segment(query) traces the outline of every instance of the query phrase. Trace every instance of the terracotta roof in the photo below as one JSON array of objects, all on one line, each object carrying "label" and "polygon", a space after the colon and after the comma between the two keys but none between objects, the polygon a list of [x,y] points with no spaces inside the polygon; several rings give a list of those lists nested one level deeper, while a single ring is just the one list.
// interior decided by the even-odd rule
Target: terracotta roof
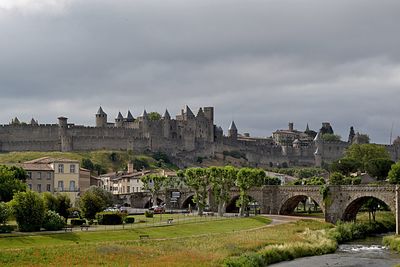
[{"label": "terracotta roof", "polygon": [[56,158],[58,159],[47,157],[43,157],[41,158],[36,159],[29,161],[24,162],[27,163],[40,163],[47,164],[56,162],[73,163],[79,163],[79,161],[78,160],[74,160],[62,158]]},{"label": "terracotta roof", "polygon": [[21,167],[25,170],[30,171],[53,171],[53,169],[47,164],[26,163],[22,163],[17,165],[17,166]]}]

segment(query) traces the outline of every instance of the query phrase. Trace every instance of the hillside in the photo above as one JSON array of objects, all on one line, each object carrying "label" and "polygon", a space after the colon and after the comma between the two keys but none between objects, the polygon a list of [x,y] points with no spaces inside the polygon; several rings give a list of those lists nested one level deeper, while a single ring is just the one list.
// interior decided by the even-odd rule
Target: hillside
[{"label": "hillside", "polygon": [[15,163],[19,163],[30,160],[43,157],[64,158],[77,160],[82,162],[82,159],[90,159],[95,165],[99,165],[103,168],[103,172],[121,170],[125,169],[129,161],[132,161],[138,165],[144,165],[148,168],[176,168],[171,164],[167,164],[161,161],[159,161],[148,155],[135,155],[130,151],[91,151],[69,152],[33,152],[16,152],[0,153],[0,164]]}]

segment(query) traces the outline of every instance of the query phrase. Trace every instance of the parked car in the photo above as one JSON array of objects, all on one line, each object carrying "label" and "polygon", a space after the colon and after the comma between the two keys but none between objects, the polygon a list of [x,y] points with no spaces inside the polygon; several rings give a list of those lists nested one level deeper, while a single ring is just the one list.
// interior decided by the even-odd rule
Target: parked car
[{"label": "parked car", "polygon": [[153,207],[154,214],[155,213],[164,213],[165,212],[165,208],[162,206],[157,206]]}]

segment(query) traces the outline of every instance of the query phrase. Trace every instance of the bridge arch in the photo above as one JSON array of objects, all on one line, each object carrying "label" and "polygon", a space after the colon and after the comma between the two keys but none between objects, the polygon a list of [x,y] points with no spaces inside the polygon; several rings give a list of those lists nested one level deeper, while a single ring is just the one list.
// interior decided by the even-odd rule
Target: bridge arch
[{"label": "bridge arch", "polygon": [[372,199],[378,201],[381,205],[385,205],[389,208],[391,212],[395,212],[395,207],[391,207],[391,205],[390,201],[388,202],[387,203],[384,199],[377,196],[361,196],[357,198],[356,198],[350,202],[345,204],[343,213],[341,217],[341,220],[346,221],[355,221],[356,219],[357,214],[361,208],[367,201]]},{"label": "bridge arch", "polygon": [[[236,207],[236,202],[239,198],[240,197],[239,192],[235,190],[236,191],[232,191],[232,193],[230,196],[230,200],[226,203],[226,207],[225,209],[227,213],[238,213],[240,208]],[[249,190],[247,193],[248,198],[249,196],[250,202],[255,202],[261,209],[263,205],[262,191],[260,190]]]},{"label": "bridge arch", "polygon": [[282,214],[287,215],[294,213],[293,212],[300,202],[305,200],[310,199],[317,204],[323,213],[325,214],[325,205],[322,196],[320,192],[320,186],[310,186],[306,187],[300,186],[286,186],[284,187],[280,187],[278,192],[279,198],[278,214]]},{"label": "bridge arch", "polygon": [[297,206],[302,202],[307,200],[310,199],[314,202],[316,203],[323,213],[325,213],[324,209],[320,206],[323,205],[313,198],[306,195],[297,195],[289,198],[284,202],[282,204],[279,211],[279,214],[286,215],[292,214]]},{"label": "bridge arch", "polygon": [[[144,208],[150,208],[152,204],[151,203],[151,199],[150,199],[145,203]],[[157,198],[157,205],[159,205],[163,203],[165,201],[161,200],[163,199]]]},{"label": "bridge arch", "polygon": [[194,194],[189,194],[184,200],[181,205],[180,208],[183,209],[188,209],[189,207],[189,203],[191,207],[191,208],[195,208],[196,204],[194,201]]}]

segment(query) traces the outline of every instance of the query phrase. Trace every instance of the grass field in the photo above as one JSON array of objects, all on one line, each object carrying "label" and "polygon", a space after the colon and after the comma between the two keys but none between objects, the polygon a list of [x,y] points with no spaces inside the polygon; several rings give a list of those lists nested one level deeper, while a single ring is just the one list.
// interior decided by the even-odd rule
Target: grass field
[{"label": "grass field", "polygon": [[[19,265],[42,266],[52,265],[71,266],[69,265],[90,266],[215,266],[221,265],[223,260],[228,257],[238,255],[245,252],[258,250],[266,245],[300,241],[304,240],[303,231],[308,228],[312,230],[328,228],[332,225],[321,222],[309,220],[305,220],[293,223],[271,227],[265,227],[269,221],[264,217],[249,217],[215,221],[158,227],[134,229],[133,230],[84,232],[0,238],[0,265],[4,266]],[[149,234],[150,240],[139,240],[139,235]]]}]

